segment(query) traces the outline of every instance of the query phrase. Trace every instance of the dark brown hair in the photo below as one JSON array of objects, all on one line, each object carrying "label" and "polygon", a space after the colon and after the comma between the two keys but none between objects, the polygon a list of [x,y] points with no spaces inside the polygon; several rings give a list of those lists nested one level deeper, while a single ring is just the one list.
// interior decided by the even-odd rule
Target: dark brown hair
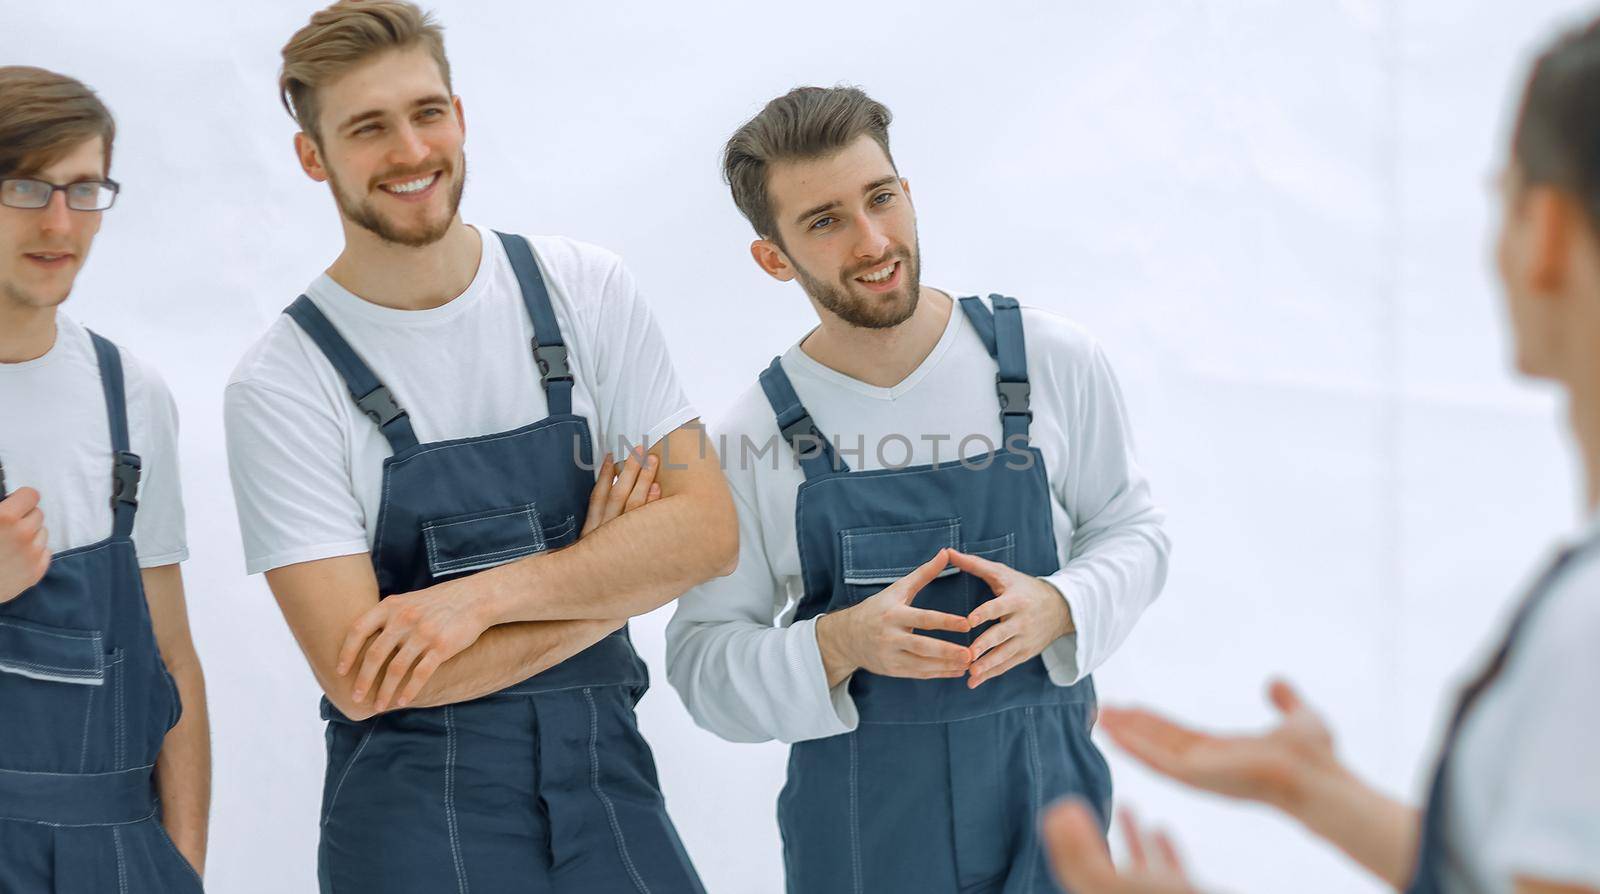
[{"label": "dark brown hair", "polygon": [[313,14],[308,24],[295,33],[282,49],[282,66],[279,79],[280,101],[306,134],[319,142],[317,88],[379,53],[422,46],[428,50],[439,67],[447,90],[451,91],[450,66],[444,50],[443,29],[432,14],[405,0],[341,0]]},{"label": "dark brown hair", "polygon": [[54,163],[85,141],[100,136],[103,140],[105,170],[109,173],[115,128],[111,113],[92,90],[76,79],[40,68],[23,66],[0,66],[0,176],[32,174]]},{"label": "dark brown hair", "polygon": [[1564,33],[1538,57],[1528,81],[1518,115],[1512,146],[1513,160],[1526,183],[1554,186],[1578,199],[1593,224],[1600,224],[1600,20],[1593,20]]},{"label": "dark brown hair", "polygon": [[862,135],[872,136],[893,165],[888,132],[892,117],[891,111],[858,88],[841,86],[832,88],[798,87],[771,101],[728,139],[723,156],[723,173],[736,205],[761,237],[780,242],[767,189],[768,168],[773,162],[803,160],[828,156],[847,147]]}]

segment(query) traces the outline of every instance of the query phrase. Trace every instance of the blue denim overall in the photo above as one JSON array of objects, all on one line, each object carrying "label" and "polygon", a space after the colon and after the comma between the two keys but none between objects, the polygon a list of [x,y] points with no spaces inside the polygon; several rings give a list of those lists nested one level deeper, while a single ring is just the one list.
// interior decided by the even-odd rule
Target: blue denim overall
[{"label": "blue denim overall", "polygon": [[1502,672],[1518,637],[1535,607],[1550,593],[1575,558],[1600,547],[1600,542],[1591,537],[1584,543],[1562,550],[1533,586],[1513,617],[1506,634],[1483,670],[1463,688],[1446,732],[1424,809],[1418,856],[1406,894],[1446,894],[1446,865],[1451,847],[1447,841],[1446,826],[1449,809],[1447,775],[1466,715]]},{"label": "blue denim overall", "polygon": [[[65,894],[160,894],[201,891],[201,882],[161,828],[152,772],[166,734],[179,719],[180,700],[156,644],[132,538],[141,460],[130,451],[122,365],[116,346],[91,332],[106,402],[111,442],[107,465],[113,481],[113,531],[106,540],[55,554],[43,580],[0,607],[0,891]],[[0,497],[6,492],[0,469]]]},{"label": "blue denim overall", "polygon": [[[451,705],[395,711],[352,722],[323,699],[328,752],[318,875],[326,894],[450,894],[518,892],[701,892],[702,887],[665,810],[650,749],[637,729],[634,706],[649,684],[625,627],[578,655],[540,674],[486,697]],[[570,545],[578,538],[595,478],[587,420],[572,412],[573,377],[546,287],[528,241],[498,233],[510,259],[535,330],[533,349],[550,415],[510,432],[419,445],[406,412],[311,301],[303,295],[286,310],[319,346],[394,450],[383,466],[383,495],[372,554],[381,598],[422,589],[447,579]]]},{"label": "blue denim overall", "polygon": [[[1051,682],[1038,656],[973,690],[966,678],[913,680],[856,671],[848,685],[861,720],[854,732],[794,744],[778,810],[790,894],[938,894],[942,892],[1055,892],[1035,831],[1036,813],[1054,798],[1074,792],[1109,814],[1111,791],[1108,767],[1089,738],[1096,710],[1092,681],[1061,688]],[[848,608],[904,576],[948,546],[1042,577],[1059,569],[1044,456],[1029,444],[1028,380],[1020,310],[1013,299],[992,295],[993,312],[977,297],[960,303],[1000,369],[996,379],[1006,444],[986,455],[916,467],[851,472],[801,403],[778,359],[761,375],[761,384],[806,475],[796,497],[796,527],[804,589],[795,620]],[[916,596],[915,606],[964,616],[994,595],[982,580],[951,567]],[[985,627],[966,634],[924,633],[968,646]]]}]

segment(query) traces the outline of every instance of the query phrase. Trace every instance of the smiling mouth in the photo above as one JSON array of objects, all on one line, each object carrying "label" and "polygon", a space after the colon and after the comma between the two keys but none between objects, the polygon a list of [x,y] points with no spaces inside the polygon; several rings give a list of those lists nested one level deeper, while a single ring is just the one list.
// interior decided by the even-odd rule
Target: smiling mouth
[{"label": "smiling mouth", "polygon": [[71,253],[61,252],[57,253],[47,252],[31,252],[24,255],[24,256],[38,263],[49,265],[54,265],[66,262],[74,257]]},{"label": "smiling mouth", "polygon": [[433,173],[405,180],[379,184],[378,188],[392,195],[403,197],[413,196],[425,192],[435,184],[442,176],[441,170]]},{"label": "smiling mouth", "polygon": [[855,277],[855,281],[871,286],[875,286],[885,284],[894,278],[900,266],[901,261],[897,260],[871,271],[865,274]]}]

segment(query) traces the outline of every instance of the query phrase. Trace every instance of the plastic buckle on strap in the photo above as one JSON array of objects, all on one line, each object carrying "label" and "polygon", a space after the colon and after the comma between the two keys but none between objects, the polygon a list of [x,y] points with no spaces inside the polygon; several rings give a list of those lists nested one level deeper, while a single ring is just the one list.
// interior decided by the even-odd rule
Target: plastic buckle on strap
[{"label": "plastic buckle on strap", "polygon": [[358,407],[381,428],[399,417],[407,414],[397,403],[387,386],[381,385],[357,400]]},{"label": "plastic buckle on strap", "polygon": [[1003,416],[1025,416],[1031,420],[1032,416],[1030,405],[1031,386],[1027,381],[1016,382],[1003,380],[997,373],[996,380],[996,387]]},{"label": "plastic buckle on strap", "polygon": [[[781,428],[781,434],[794,450],[799,458],[808,459],[816,455],[822,449],[823,439],[821,432],[814,425],[811,416],[808,414]],[[802,438],[809,442],[806,446],[802,447]]]},{"label": "plastic buckle on strap", "polygon": [[539,345],[536,340],[533,344],[533,352],[536,364],[540,372],[541,382],[545,384],[554,381],[572,381],[573,377],[568,362],[568,351],[565,345]]},{"label": "plastic buckle on strap", "polygon": [[120,451],[115,454],[115,462],[113,472],[113,489],[112,500],[113,504],[122,503],[137,506],[137,494],[142,472],[142,461],[139,456],[127,451]]}]

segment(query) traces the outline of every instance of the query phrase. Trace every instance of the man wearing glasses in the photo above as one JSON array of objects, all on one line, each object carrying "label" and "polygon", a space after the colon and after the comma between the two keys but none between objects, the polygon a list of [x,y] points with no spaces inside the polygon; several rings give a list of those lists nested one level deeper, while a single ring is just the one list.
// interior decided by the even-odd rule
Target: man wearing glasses
[{"label": "man wearing glasses", "polygon": [[189,635],[179,563],[187,557],[176,455],[176,413],[170,393],[155,372],[60,312],[119,186],[107,177],[114,133],[114,120],[93,92],[76,80],[36,68],[0,66],[0,891],[200,892],[209,797],[209,747],[202,672]]}]

